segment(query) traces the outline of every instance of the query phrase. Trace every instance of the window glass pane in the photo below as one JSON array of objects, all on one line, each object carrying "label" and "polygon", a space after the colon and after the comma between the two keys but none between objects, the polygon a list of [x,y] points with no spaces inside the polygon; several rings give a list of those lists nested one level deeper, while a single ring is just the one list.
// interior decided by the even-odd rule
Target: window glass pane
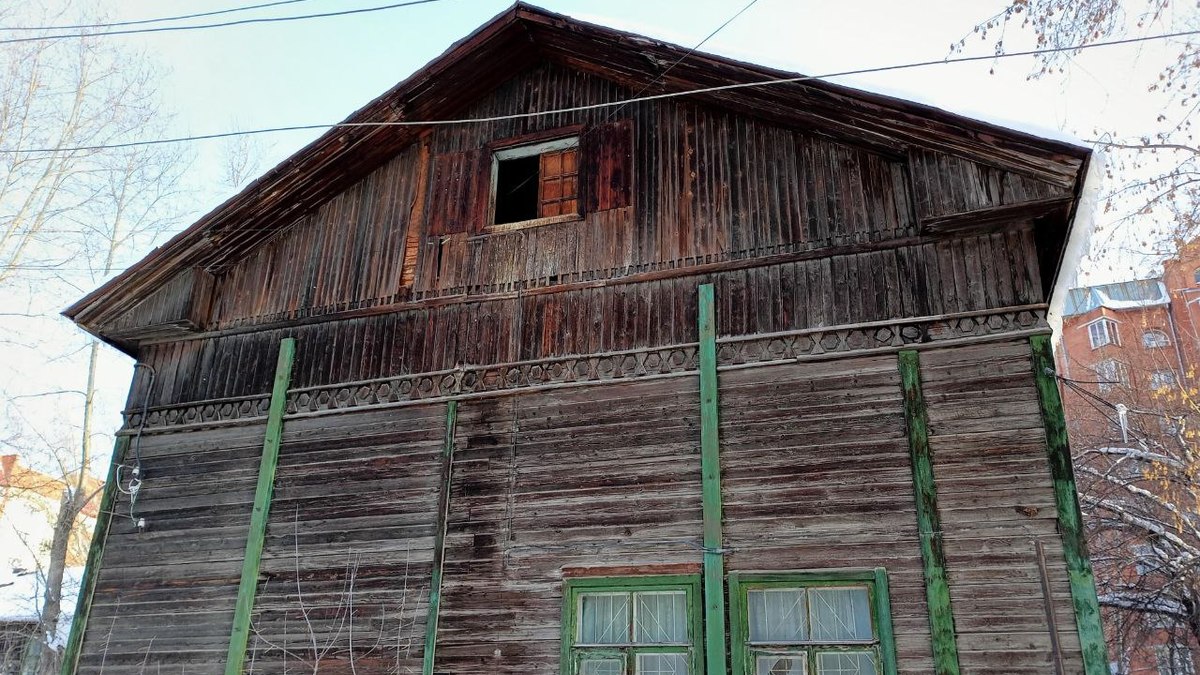
[{"label": "window glass pane", "polygon": [[805,591],[801,589],[765,589],[748,591],[747,606],[749,617],[749,639],[753,642],[765,642],[786,643],[803,641],[808,637],[805,622]]},{"label": "window glass pane", "polygon": [[855,588],[817,588],[809,589],[809,601],[812,626],[811,633],[813,641],[829,642],[873,639],[867,589],[863,587]]},{"label": "window glass pane", "polygon": [[865,652],[826,652],[817,654],[817,675],[876,675],[877,671],[873,655]]},{"label": "window glass pane", "polygon": [[607,644],[629,644],[629,594],[612,594],[590,593],[581,595],[581,609],[579,619],[579,643],[596,645]]},{"label": "window glass pane", "polygon": [[624,675],[624,661],[621,659],[609,658],[600,659],[583,659],[580,663],[580,675]]},{"label": "window glass pane", "polygon": [[687,655],[681,653],[667,654],[637,654],[637,675],[688,675]]},{"label": "window glass pane", "polygon": [[634,642],[641,644],[687,644],[686,594],[682,590],[674,592],[643,592],[634,594],[636,606],[635,611]]},{"label": "window glass pane", "polygon": [[793,655],[761,655],[756,658],[756,675],[807,675],[807,660],[804,654],[795,654]]}]

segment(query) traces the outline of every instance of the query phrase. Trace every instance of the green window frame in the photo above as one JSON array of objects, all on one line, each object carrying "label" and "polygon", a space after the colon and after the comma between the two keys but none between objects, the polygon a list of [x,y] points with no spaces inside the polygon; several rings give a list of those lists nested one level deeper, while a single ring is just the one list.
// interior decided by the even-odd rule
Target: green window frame
[{"label": "green window frame", "polygon": [[[610,577],[581,577],[565,579],[563,591],[563,630],[560,671],[562,675],[585,675],[582,668],[584,660],[620,660],[624,675],[637,675],[639,671],[639,655],[670,654],[685,654],[689,675],[703,675],[702,620],[700,601],[701,583],[699,574]],[[639,606],[637,593],[644,596],[680,593],[684,594],[686,639],[668,644],[639,642],[634,635],[636,631],[634,614]],[[581,617],[585,598],[621,597],[628,598],[629,617],[628,622],[629,639],[622,643],[590,644],[583,642]]]},{"label": "green window frame", "polygon": [[[871,654],[879,675],[896,675],[897,671],[887,575],[883,567],[869,570],[829,570],[765,573],[729,573],[731,659],[733,675],[757,675],[756,664],[759,657],[785,657],[790,654],[803,663],[806,675],[822,675],[817,663],[840,655]],[[865,588],[870,616],[871,638],[838,640],[815,638],[806,627],[804,637],[775,641],[763,640],[752,642],[750,636],[749,595],[753,591],[789,590],[804,589],[805,622],[811,621],[808,589],[838,589]],[[831,668],[823,671],[838,673],[839,669]]]}]

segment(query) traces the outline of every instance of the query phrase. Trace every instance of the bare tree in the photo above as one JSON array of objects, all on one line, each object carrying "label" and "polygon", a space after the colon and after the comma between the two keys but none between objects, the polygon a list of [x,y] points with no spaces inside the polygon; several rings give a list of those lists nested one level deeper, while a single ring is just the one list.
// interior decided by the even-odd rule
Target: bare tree
[{"label": "bare tree", "polygon": [[[1098,128],[1081,132],[1093,136],[1087,140],[1104,152],[1106,185],[1103,199],[1106,216],[1097,228],[1110,230],[1102,241],[1112,245],[1114,233],[1125,233],[1122,267],[1143,268],[1172,253],[1179,240],[1190,240],[1200,233],[1200,147],[1195,131],[1196,112],[1200,109],[1200,43],[1195,36],[1182,36],[1168,41],[1168,57],[1145,87],[1148,96],[1160,100],[1153,119],[1144,119],[1137,129]],[[1070,68],[1081,47],[1105,40],[1151,34],[1182,33],[1200,28],[1200,13],[1194,3],[1173,3],[1169,0],[1009,0],[1000,11],[976,24],[966,36],[950,47],[952,52],[963,51],[976,41],[991,45],[997,55],[1005,52],[1012,42],[1032,37],[1036,48],[1044,50],[1030,78],[1058,76]],[[1107,251],[1110,267],[1116,264],[1114,251]],[[1151,58],[1140,51],[1137,58]]]},{"label": "bare tree", "polygon": [[[39,603],[37,636],[26,651],[21,671],[28,674],[53,672],[58,666],[54,646],[62,610],[62,589],[68,549],[81,512],[97,491],[88,487],[98,443],[107,435],[98,428],[98,368],[107,356],[96,339],[82,339],[56,314],[73,296],[110,276],[172,226],[182,159],[179,149],[161,145],[102,150],[94,148],[164,130],[166,123],[154,90],[156,74],[143,56],[98,38],[47,40],[0,45],[0,287],[4,297],[3,340],[13,347],[10,356],[34,363],[53,361],[75,364],[76,382],[41,382],[42,391],[31,393],[0,392],[0,400],[12,417],[21,419],[21,435],[7,441],[30,463],[55,474],[62,490],[57,509],[50,519],[53,531],[48,548],[37,557],[44,590]],[[74,431],[72,441],[47,432],[37,413],[55,405]],[[59,17],[74,19],[81,15],[69,8],[5,18],[5,22],[51,24]]]}]

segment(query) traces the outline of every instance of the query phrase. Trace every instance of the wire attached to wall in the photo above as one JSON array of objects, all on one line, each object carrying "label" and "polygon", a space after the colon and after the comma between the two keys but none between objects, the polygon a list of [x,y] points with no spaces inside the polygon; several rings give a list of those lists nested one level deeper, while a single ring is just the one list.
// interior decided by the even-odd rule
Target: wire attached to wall
[{"label": "wire attached to wall", "polygon": [[[142,460],[140,452],[140,441],[145,427],[150,400],[157,371],[151,366],[140,362],[135,364],[134,369],[142,368],[147,370],[149,375],[144,394],[138,425],[130,445],[133,454],[134,462],[131,468],[123,463],[118,465],[116,473],[116,487],[121,493],[130,497],[129,512],[130,519],[140,532],[145,530],[146,526],[145,518],[139,518],[136,514],[136,504],[141,491],[144,478]],[[127,482],[122,486],[124,471],[129,470],[130,474]]]}]

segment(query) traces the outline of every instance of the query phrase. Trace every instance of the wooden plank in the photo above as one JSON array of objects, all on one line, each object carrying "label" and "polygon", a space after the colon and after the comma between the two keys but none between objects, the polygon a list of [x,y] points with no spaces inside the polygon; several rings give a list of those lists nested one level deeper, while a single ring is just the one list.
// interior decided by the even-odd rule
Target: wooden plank
[{"label": "wooden plank", "polygon": [[422,671],[423,675],[433,675],[441,597],[442,576],[445,558],[445,541],[450,502],[450,493],[453,471],[455,444],[454,440],[457,417],[457,401],[449,400],[446,406],[446,427],[442,461],[442,483],[439,489],[438,520],[434,543],[433,561],[426,624]]},{"label": "wooden plank", "polygon": [[908,431],[912,473],[925,580],[935,671],[939,675],[956,675],[960,672],[954,620],[946,573],[946,562],[933,468],[933,460],[929,440],[927,413],[921,385],[919,354],[913,350],[900,351],[898,358],[904,396],[904,406]]},{"label": "wooden plank", "polygon": [[79,594],[67,644],[64,651],[61,670],[62,675],[72,675],[76,669],[86,628],[95,594],[96,586],[117,494],[117,469],[130,443],[130,436],[118,436],[116,440],[103,490],[83,575],[80,584]]},{"label": "wooden plank", "polygon": [[280,343],[255,496],[236,604],[234,620],[229,642],[225,668],[226,675],[240,675],[245,657],[255,596],[268,516],[271,505],[288,389],[295,352],[295,338],[284,338]]},{"label": "wooden plank", "polygon": [[706,672],[710,675],[724,675],[726,671],[726,643],[724,581],[724,565],[722,545],[722,506],[719,439],[719,412],[716,358],[716,338],[714,288],[712,284],[702,284],[699,289],[701,453],[702,473],[704,568],[704,612]]},{"label": "wooden plank", "polygon": [[1029,338],[1033,355],[1032,360],[1046,434],[1047,449],[1058,514],[1058,522],[1068,571],[1078,633],[1083,653],[1085,675],[1103,675],[1108,672],[1108,660],[1094,578],[1088,554],[1075,482],[1064,414],[1056,380],[1050,336],[1040,335]]}]

